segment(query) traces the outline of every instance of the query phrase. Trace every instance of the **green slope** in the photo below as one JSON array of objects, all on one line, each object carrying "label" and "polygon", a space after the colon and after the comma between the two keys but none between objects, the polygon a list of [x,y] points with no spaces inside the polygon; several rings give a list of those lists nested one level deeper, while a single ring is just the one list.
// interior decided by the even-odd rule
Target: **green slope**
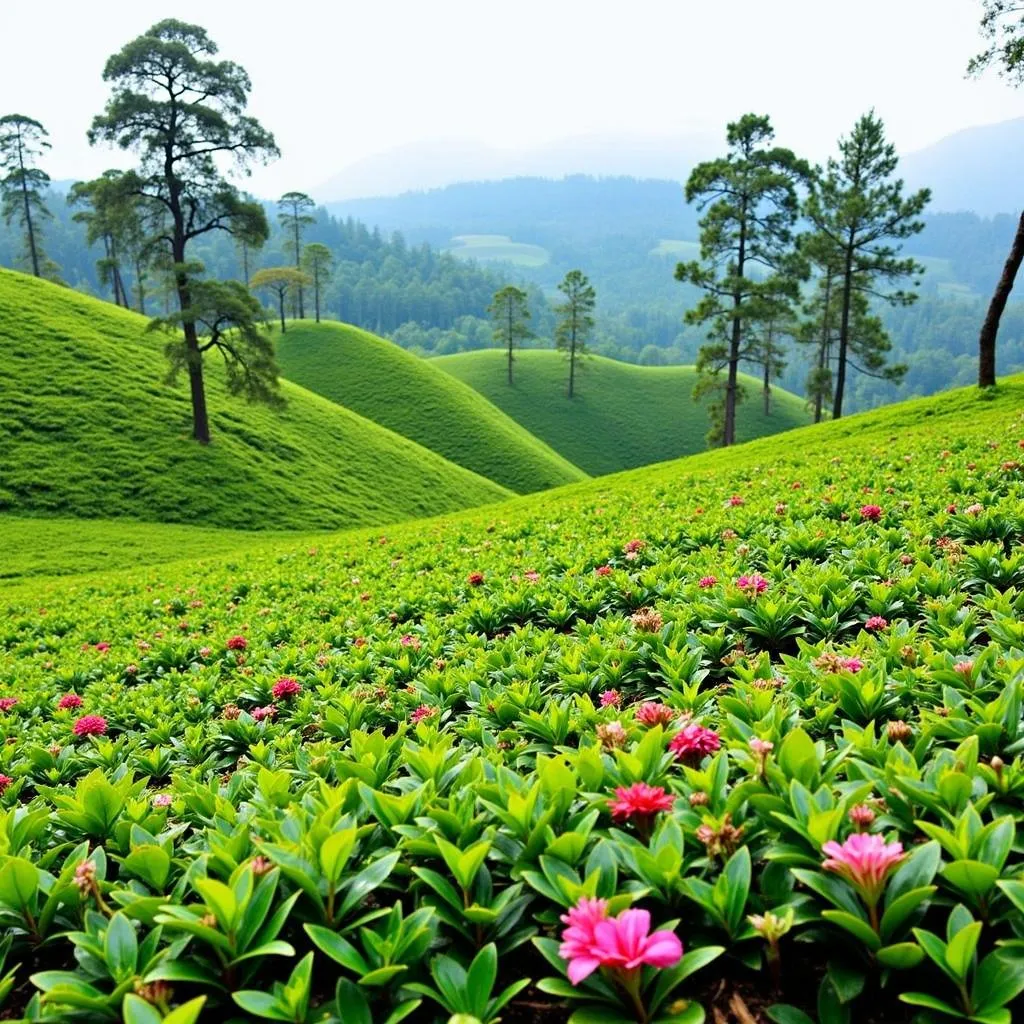
[{"label": "green slope", "polygon": [[161,338],[145,332],[146,319],[114,306],[14,272],[0,271],[0,512],[24,515],[52,514],[89,518],[119,517],[251,529],[321,529],[391,522],[490,502],[508,495],[508,491],[365,419],[295,385],[285,384],[286,409],[278,412],[228,396],[212,359],[209,387],[213,443],[205,448],[189,440],[190,408],[185,384],[168,387]]},{"label": "green slope", "polygon": [[278,358],[285,377],[444,456],[451,461],[521,494],[583,479],[585,474],[486,400],[477,391],[441,372],[437,365],[406,352],[398,346],[362,330],[340,323],[289,322],[284,336],[278,335]]},{"label": "green slope", "polygon": [[[440,357],[430,361],[477,390],[532,433],[589,474],[599,475],[658,462],[705,449],[709,424],[706,410],[691,398],[696,373],[692,367],[641,367],[595,356],[588,359],[577,377],[577,393],[571,401],[566,398],[567,366],[561,354],[550,350],[524,350],[516,354],[513,387],[507,384],[502,351],[487,350]],[[790,393],[774,388],[771,415],[764,417],[759,382],[745,376],[748,398],[739,412],[738,439],[743,441],[808,423],[809,417],[803,401]]]}]

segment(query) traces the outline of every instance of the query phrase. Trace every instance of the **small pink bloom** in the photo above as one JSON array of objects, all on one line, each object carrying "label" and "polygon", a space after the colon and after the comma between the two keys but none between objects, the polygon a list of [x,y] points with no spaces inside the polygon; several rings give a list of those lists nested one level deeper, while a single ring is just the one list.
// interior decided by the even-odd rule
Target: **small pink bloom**
[{"label": "small pink bloom", "polygon": [[615,791],[615,799],[608,801],[614,820],[626,820],[636,818],[650,820],[656,813],[672,810],[674,797],[659,786],[650,786],[640,781],[628,787],[618,787]]},{"label": "small pink bloom", "polygon": [[0,774],[0,795],[2,795],[13,782],[13,778],[4,774]]},{"label": "small pink bloom", "polygon": [[95,650],[101,653],[106,653],[110,648],[110,644],[107,642],[100,642],[95,645]]},{"label": "small pink bloom", "polygon": [[736,507],[744,505],[744,500],[741,496],[737,495],[732,495],[728,500],[726,504],[731,507]]},{"label": "small pink bloom", "polygon": [[68,693],[61,697],[57,704],[57,708],[61,710],[76,709],[82,706],[83,702],[82,698],[78,694],[72,693]]},{"label": "small pink bloom", "polygon": [[636,721],[647,726],[666,725],[674,721],[677,716],[676,710],[664,704],[652,701],[641,704],[637,709],[635,715]]},{"label": "small pink bloom", "polygon": [[823,863],[823,869],[839,874],[855,887],[870,907],[876,905],[884,889],[886,880],[891,872],[905,858],[901,842],[886,843],[882,834],[854,833],[841,845],[834,841],[825,842],[822,850],[826,857]]},{"label": "small pink bloom", "polygon": [[527,581],[531,583],[535,583],[539,581],[541,577],[539,572],[532,570],[525,572],[524,577]]},{"label": "small pink bloom", "polygon": [[595,568],[595,574],[599,576],[607,576],[611,574],[613,570],[612,570],[611,566],[606,564]]},{"label": "small pink bloom", "polygon": [[883,630],[887,628],[889,622],[883,616],[875,615],[867,619],[865,623],[865,629],[872,632]]},{"label": "small pink bloom", "polygon": [[864,504],[859,510],[862,518],[873,522],[877,522],[882,518],[883,512],[882,508],[875,504]]},{"label": "small pink bloom", "polygon": [[753,574],[740,576],[736,581],[736,587],[740,590],[755,596],[764,592],[769,586],[768,580],[760,574],[755,573]]},{"label": "small pink bloom", "polygon": [[93,714],[89,714],[79,718],[75,723],[73,727],[73,732],[76,736],[105,735],[108,729],[108,724],[105,718],[101,716]]},{"label": "small pink bloom", "polygon": [[970,660],[964,660],[956,663],[953,667],[955,672],[968,679],[970,679],[974,670],[974,663]]},{"label": "small pink bloom", "polygon": [[247,639],[243,636],[237,635],[229,638],[226,642],[226,647],[228,650],[239,651],[243,651],[247,649],[248,643]]},{"label": "small pink bloom", "polygon": [[612,689],[602,693],[600,697],[600,705],[602,708],[611,706],[616,708],[620,707],[622,698],[617,690]]},{"label": "small pink bloom", "polygon": [[842,660],[841,664],[842,668],[852,673],[856,673],[862,670],[864,664],[862,660],[856,657],[850,657]]},{"label": "small pink bloom", "polygon": [[262,721],[266,719],[271,719],[276,715],[277,709],[273,704],[261,707],[254,708],[250,716],[256,721]]},{"label": "small pink bloom", "polygon": [[400,645],[415,650],[419,650],[421,646],[421,642],[418,637],[411,634],[404,634],[400,639]]},{"label": "small pink bloom", "polygon": [[868,804],[858,804],[851,808],[848,815],[850,820],[856,827],[859,832],[866,831],[874,821],[876,816],[874,811]]},{"label": "small pink bloom", "polygon": [[715,752],[720,748],[721,742],[719,735],[714,731],[691,721],[669,741],[668,749],[676,754],[678,760],[698,760],[704,756]]},{"label": "small pink bloom", "polygon": [[700,578],[698,585],[701,589],[709,589],[715,587],[718,581],[716,576],[710,575],[706,575]]},{"label": "small pink bloom", "polygon": [[205,646],[199,649],[199,654],[200,658],[205,659],[209,658],[212,652],[211,647]]},{"label": "small pink bloom", "polygon": [[155,808],[164,808],[170,806],[172,802],[172,796],[169,794],[156,794],[152,800],[152,806]]},{"label": "small pink bloom", "polygon": [[483,572],[475,571],[468,574],[467,581],[470,586],[479,586],[483,584],[485,578]]},{"label": "small pink bloom", "polygon": [[271,692],[274,700],[286,699],[294,696],[301,692],[302,687],[297,680],[291,677],[281,677],[276,682],[272,688]]},{"label": "small pink bloom", "polygon": [[5,713],[9,711],[19,703],[19,699],[14,697],[5,697],[0,699],[0,711]]},{"label": "small pink bloom", "polygon": [[750,739],[749,746],[752,752],[760,758],[766,757],[774,748],[774,744],[770,741],[763,740],[757,737]]},{"label": "small pink bloom", "polygon": [[417,724],[425,719],[435,716],[437,713],[437,708],[424,704],[420,704],[410,715],[410,722]]},{"label": "small pink bloom", "polygon": [[639,539],[632,539],[625,544],[623,550],[625,554],[634,554],[642,550],[646,547],[646,541]]}]

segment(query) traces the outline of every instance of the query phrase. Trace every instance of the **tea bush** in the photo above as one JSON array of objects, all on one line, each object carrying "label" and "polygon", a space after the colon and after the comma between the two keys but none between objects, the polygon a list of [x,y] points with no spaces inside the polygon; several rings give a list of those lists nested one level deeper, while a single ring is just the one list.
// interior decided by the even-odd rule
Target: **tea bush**
[{"label": "tea bush", "polygon": [[1024,673],[1024,382],[1015,381],[989,402],[965,393],[450,518],[211,558],[200,568],[170,563],[76,582],[32,583],[0,594],[0,802],[0,913],[5,931],[0,993],[28,1021],[380,1021],[700,1022],[711,1005],[788,1024],[910,1020],[1012,1021],[1024,983],[1023,685]]}]

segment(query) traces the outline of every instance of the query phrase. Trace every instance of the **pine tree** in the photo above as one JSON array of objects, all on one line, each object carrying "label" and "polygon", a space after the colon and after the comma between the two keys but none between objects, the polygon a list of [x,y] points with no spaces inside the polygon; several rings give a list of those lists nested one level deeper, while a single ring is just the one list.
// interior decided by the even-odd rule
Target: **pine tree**
[{"label": "pine tree", "polygon": [[565,301],[555,306],[557,320],[554,334],[557,349],[566,353],[569,364],[568,397],[573,398],[575,389],[575,376],[578,359],[587,354],[586,343],[593,329],[595,321],[594,314],[596,294],[587,277],[578,270],[572,270],[567,273],[558,288],[565,296]]},{"label": "pine tree", "polygon": [[[836,269],[839,294],[839,318],[832,416],[837,419],[841,416],[851,354],[859,355],[862,365],[852,364],[854,369],[894,379],[903,375],[899,368],[886,368],[885,355],[891,348],[884,330],[876,330],[867,311],[869,298],[895,305],[909,305],[917,299],[915,292],[894,287],[901,279],[922,274],[925,268],[911,258],[899,258],[899,243],[924,229],[919,217],[931,197],[927,188],[904,197],[902,181],[894,177],[898,162],[894,146],[886,140],[882,121],[872,111],[860,118],[849,136],[839,141],[839,159],[830,159],[825,169],[818,171],[803,212],[813,228],[815,259]],[[855,337],[856,318],[861,317],[859,338]]]},{"label": "pine tree", "polygon": [[[301,270],[303,248],[302,237],[304,229],[315,222],[315,218],[309,211],[315,209],[315,201],[305,193],[292,191],[284,194],[278,201],[278,221],[288,236],[287,249],[291,254],[297,270]],[[298,318],[304,318],[304,300],[303,289],[301,285],[296,290]]]},{"label": "pine tree", "polygon": [[712,394],[710,442],[729,445],[736,441],[736,408],[743,395],[738,382],[739,365],[749,341],[750,325],[763,315],[764,303],[798,298],[800,280],[806,275],[806,264],[793,246],[793,231],[799,211],[798,187],[809,175],[809,167],[788,149],[770,147],[775,135],[768,118],[749,114],[727,127],[729,154],[725,157],[696,166],[686,185],[686,200],[701,209],[700,260],[678,264],[675,279],[694,285],[706,292],[696,307],[686,314],[687,323],[708,325],[708,344],[702,347],[697,359],[698,381],[693,393],[698,399]]},{"label": "pine tree", "polygon": [[320,323],[321,292],[330,274],[334,258],[330,248],[320,243],[310,243],[303,249],[302,268],[311,281],[314,290],[315,316],[316,323]]},{"label": "pine tree", "polygon": [[[243,170],[251,160],[264,160],[279,154],[272,135],[244,112],[251,85],[246,71],[234,62],[213,59],[218,49],[202,27],[168,19],[157,24],[108,59],[103,77],[114,89],[103,113],[94,118],[89,134],[90,143],[107,142],[139,153],[139,167],[126,175],[126,189],[145,203],[160,210],[162,256],[174,278],[184,347],[180,365],[188,372],[193,416],[193,437],[201,443],[209,443],[210,431],[203,371],[203,354],[211,349],[200,344],[199,322],[191,317],[204,306],[193,293],[201,281],[201,268],[189,257],[194,240],[216,231],[266,238],[268,230],[263,207],[247,200],[224,178],[217,161],[232,160]],[[272,390],[272,380],[246,389],[246,393],[255,398]],[[273,372],[273,363],[259,359],[250,372]]]},{"label": "pine tree", "polygon": [[[984,50],[970,61],[967,72],[976,76],[994,65],[998,67],[1001,75],[1015,85],[1024,84],[1024,4],[1019,0],[983,0],[982,34],[988,44]],[[1022,211],[1008,257],[996,286],[979,335],[979,362],[978,385],[983,388],[995,386],[996,380],[996,345],[1001,319],[1024,259],[1024,213]]]},{"label": "pine tree", "polygon": [[510,387],[513,383],[513,349],[534,335],[529,327],[530,313],[528,305],[528,297],[525,291],[510,285],[497,291],[488,310],[494,324],[493,333],[494,338],[507,352],[507,379]]},{"label": "pine tree", "polygon": [[282,334],[286,333],[285,300],[289,295],[293,295],[300,289],[311,282],[309,276],[300,270],[290,267],[273,267],[260,269],[251,277],[250,288],[257,291],[262,290],[271,291],[278,299],[280,326]]},{"label": "pine tree", "polygon": [[25,249],[34,277],[51,276],[43,273],[47,262],[42,248],[38,221],[51,216],[45,204],[44,194],[51,180],[45,172],[33,165],[34,160],[51,148],[46,130],[40,122],[21,114],[10,114],[0,118],[0,171],[4,172],[0,180],[0,212],[8,226],[16,219],[25,234]]}]

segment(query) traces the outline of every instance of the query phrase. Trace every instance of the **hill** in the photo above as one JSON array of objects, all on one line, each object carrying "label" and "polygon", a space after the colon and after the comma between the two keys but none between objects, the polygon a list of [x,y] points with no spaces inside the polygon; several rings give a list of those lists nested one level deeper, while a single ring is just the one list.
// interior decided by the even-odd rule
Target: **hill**
[{"label": "hill", "polygon": [[279,360],[284,377],[414,441],[456,463],[521,494],[583,479],[586,475],[481,396],[478,391],[442,372],[436,363],[412,355],[396,345],[357,328],[341,324],[292,321],[284,335],[277,334]]},{"label": "hill", "polygon": [[186,386],[168,387],[162,339],[147,333],[144,317],[18,273],[0,271],[0,511],[25,515],[52,514],[90,518],[117,517],[253,529],[319,529],[389,522],[497,500],[509,492],[400,436],[295,385],[283,385],[287,406],[281,413],[229,397],[211,359],[208,385],[214,443],[205,448],[188,440],[190,410]]},{"label": "hill", "polygon": [[[478,391],[541,440],[589,474],[599,475],[664,461],[705,449],[709,423],[706,410],[691,398],[696,373],[692,367],[640,367],[593,355],[579,373],[577,395],[570,401],[565,396],[567,368],[562,354],[549,350],[522,350],[516,356],[514,386],[508,387],[503,370],[503,353],[495,349],[439,357],[432,362]],[[744,377],[749,396],[739,412],[738,435],[742,441],[805,424],[809,419],[804,401],[776,387],[773,392],[771,415],[764,417],[758,380]]]}]

